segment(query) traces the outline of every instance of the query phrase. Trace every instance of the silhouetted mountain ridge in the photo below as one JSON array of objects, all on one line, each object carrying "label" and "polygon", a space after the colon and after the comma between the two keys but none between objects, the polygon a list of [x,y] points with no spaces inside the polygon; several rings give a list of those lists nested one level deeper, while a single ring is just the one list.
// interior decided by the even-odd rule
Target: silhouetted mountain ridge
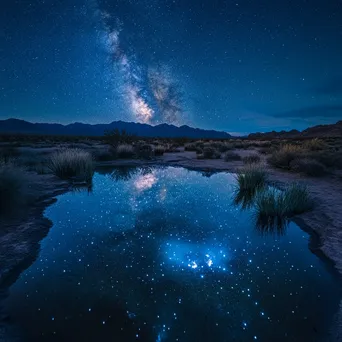
[{"label": "silhouetted mountain ridge", "polygon": [[212,130],[206,130],[197,128],[193,128],[185,125],[179,127],[167,124],[162,124],[154,126],[139,123],[119,121],[114,121],[108,124],[86,124],[78,122],[66,125],[54,123],[32,123],[24,120],[16,119],[8,119],[6,120],[0,120],[0,134],[8,133],[15,134],[29,134],[52,135],[64,135],[87,136],[103,136],[106,131],[117,129],[122,130],[126,130],[128,133],[143,137],[178,137],[201,138],[228,138],[232,137],[229,133]]},{"label": "silhouetted mountain ridge", "polygon": [[248,139],[286,139],[299,138],[330,137],[342,137],[342,121],[338,121],[338,122],[334,124],[320,125],[310,127],[306,129],[301,132],[297,130],[285,131],[276,132],[276,131],[269,132],[263,133],[252,133],[248,135]]}]

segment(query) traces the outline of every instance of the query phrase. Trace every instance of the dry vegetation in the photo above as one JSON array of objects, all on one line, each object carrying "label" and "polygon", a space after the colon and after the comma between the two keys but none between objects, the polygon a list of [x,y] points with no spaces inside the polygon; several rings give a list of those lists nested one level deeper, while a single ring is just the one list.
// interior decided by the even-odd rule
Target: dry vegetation
[{"label": "dry vegetation", "polygon": [[[49,173],[54,174],[60,178],[83,182],[90,182],[93,174],[96,163],[110,162],[119,159],[130,159],[157,160],[167,153],[191,152],[187,158],[208,159],[221,159],[221,163],[233,163],[238,168],[245,166],[250,171],[238,174],[238,180],[242,187],[254,188],[249,182],[261,184],[264,176],[260,170],[267,164],[270,167],[282,169],[312,177],[318,177],[335,174],[340,175],[342,168],[342,139],[335,138],[296,140],[280,140],[262,141],[243,139],[213,140],[195,140],[183,138],[172,139],[152,138],[138,138],[123,132],[110,132],[104,137],[74,137],[32,136],[0,136],[0,163],[1,211],[5,210],[18,200],[25,199],[25,189],[26,177],[28,173],[44,174]],[[240,198],[246,199],[246,189],[244,193],[240,193]],[[267,201],[271,198],[272,194],[268,194]],[[268,202],[264,199],[259,204]]]}]

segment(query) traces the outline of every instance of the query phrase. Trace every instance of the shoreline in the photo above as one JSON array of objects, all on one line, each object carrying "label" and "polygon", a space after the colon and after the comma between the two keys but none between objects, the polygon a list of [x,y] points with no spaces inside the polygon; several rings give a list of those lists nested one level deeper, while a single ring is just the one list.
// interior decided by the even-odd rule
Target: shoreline
[{"label": "shoreline", "polygon": [[[4,223],[0,237],[0,285],[1,297],[5,298],[8,288],[15,282],[22,272],[32,264],[39,254],[40,242],[48,233],[53,223],[44,216],[45,209],[56,201],[56,197],[67,192],[71,191],[72,186],[69,182],[63,181],[51,175],[37,175],[39,193],[38,198],[25,215]],[[296,216],[292,220],[304,231],[309,234],[308,249],[329,266],[339,279],[342,274],[342,211],[342,182],[336,183],[336,179],[328,178],[319,179],[304,177],[292,173],[266,167],[269,175],[269,182],[280,188],[293,181],[305,183],[309,186],[309,191],[315,202],[315,210]],[[124,159],[107,162],[97,163],[95,170],[123,166],[131,167],[158,166],[165,166],[182,167],[191,170],[211,173],[222,172],[235,173],[244,166],[241,161],[226,162],[221,159],[217,160],[198,160],[194,152],[187,152],[183,153],[169,153],[150,161],[133,159]],[[336,318],[332,324],[333,328],[332,336],[328,336],[328,341],[342,341],[342,300],[339,310],[336,314]],[[0,322],[7,318],[2,314],[0,305]],[[336,195],[340,195],[340,201]]]}]

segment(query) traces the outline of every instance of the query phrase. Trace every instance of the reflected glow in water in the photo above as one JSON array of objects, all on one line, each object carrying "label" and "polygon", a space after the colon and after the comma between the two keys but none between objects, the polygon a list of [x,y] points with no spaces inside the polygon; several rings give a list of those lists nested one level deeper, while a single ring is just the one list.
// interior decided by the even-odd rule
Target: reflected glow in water
[{"label": "reflected glow in water", "polygon": [[209,175],[178,168],[157,168],[150,170],[131,170],[126,168],[115,170],[108,174],[95,174],[92,194],[82,192],[68,193],[58,197],[58,201],[48,208],[45,214],[54,224],[42,242],[39,256],[11,287],[4,309],[17,331],[22,333],[24,342],[57,341],[208,341],[212,342],[233,341],[319,341],[328,331],[334,314],[338,308],[340,294],[339,285],[324,263],[308,250],[309,236],[291,222],[282,235],[256,229],[251,208],[242,211],[240,206],[234,205],[234,176],[226,173]]}]

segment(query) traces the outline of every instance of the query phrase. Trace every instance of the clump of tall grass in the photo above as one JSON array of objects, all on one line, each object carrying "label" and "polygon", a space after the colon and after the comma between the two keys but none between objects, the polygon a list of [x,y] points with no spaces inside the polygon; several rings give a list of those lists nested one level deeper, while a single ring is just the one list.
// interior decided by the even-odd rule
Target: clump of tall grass
[{"label": "clump of tall grass", "polygon": [[58,177],[62,179],[70,179],[75,178],[80,181],[90,182],[93,176],[94,172],[94,166],[92,156],[90,153],[83,150],[77,149],[66,149],[56,152],[50,156],[50,160],[48,164],[49,169]]},{"label": "clump of tall grass", "polygon": [[253,164],[260,163],[261,159],[257,154],[253,154],[246,156],[242,158],[242,159],[245,165],[246,164]]},{"label": "clump of tall grass", "polygon": [[273,226],[282,226],[286,220],[294,215],[303,213],[311,209],[312,209],[313,204],[306,186],[301,185],[297,183],[294,183],[282,191],[272,188],[270,188],[257,194],[255,199],[255,203],[257,226],[265,228],[270,228]]},{"label": "clump of tall grass", "polygon": [[264,168],[257,166],[251,165],[244,168],[237,173],[236,178],[238,186],[239,191],[250,191],[255,189],[259,189],[265,186],[265,185],[267,181],[267,174]]},{"label": "clump of tall grass", "polygon": [[135,153],[134,154],[134,149],[132,145],[124,144],[120,144],[122,145],[118,145],[116,149],[116,153],[118,158],[133,158]]},{"label": "clump of tall grass", "polygon": [[303,149],[300,147],[295,145],[285,144],[287,145],[283,145],[280,149],[274,150],[271,156],[268,160],[269,163],[274,166],[279,168],[283,168],[290,169],[290,164],[293,160],[298,159],[299,159],[303,152]]},{"label": "clump of tall grass", "polygon": [[23,169],[10,163],[6,163],[6,165],[3,161],[0,165],[0,217],[2,217],[11,214],[15,210],[22,206],[27,199],[26,187],[28,183],[27,175]]}]

